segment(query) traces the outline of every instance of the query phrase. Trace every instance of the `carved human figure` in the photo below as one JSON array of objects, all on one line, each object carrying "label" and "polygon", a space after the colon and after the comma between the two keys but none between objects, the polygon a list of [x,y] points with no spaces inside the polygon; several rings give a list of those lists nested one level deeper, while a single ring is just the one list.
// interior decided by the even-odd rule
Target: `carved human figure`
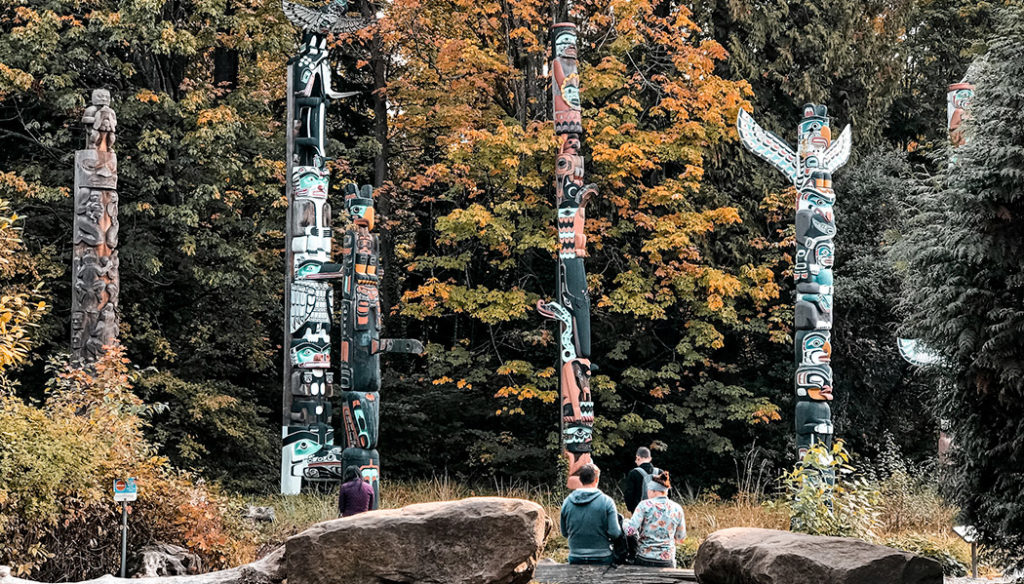
[{"label": "carved human figure", "polygon": [[86,148],[101,151],[110,151],[116,140],[116,113],[109,107],[110,101],[110,92],[105,89],[97,89],[92,91],[91,105],[86,108],[83,114],[82,121],[86,126]]}]

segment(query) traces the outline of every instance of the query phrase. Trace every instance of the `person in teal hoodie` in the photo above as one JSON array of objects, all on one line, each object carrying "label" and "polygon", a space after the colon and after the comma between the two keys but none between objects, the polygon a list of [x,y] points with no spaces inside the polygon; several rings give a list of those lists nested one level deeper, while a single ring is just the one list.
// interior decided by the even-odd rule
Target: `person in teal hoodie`
[{"label": "person in teal hoodie", "polygon": [[597,488],[601,472],[595,464],[586,464],[576,472],[583,486],[573,491],[565,500],[561,508],[560,519],[561,533],[569,540],[569,564],[590,564],[609,565],[613,563],[612,545],[622,534],[615,505],[612,499]]}]

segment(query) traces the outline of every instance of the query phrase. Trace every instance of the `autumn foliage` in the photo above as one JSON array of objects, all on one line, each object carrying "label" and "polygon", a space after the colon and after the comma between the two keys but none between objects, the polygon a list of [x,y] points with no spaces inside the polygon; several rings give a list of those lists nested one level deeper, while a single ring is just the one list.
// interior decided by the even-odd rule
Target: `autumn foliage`
[{"label": "autumn foliage", "polygon": [[[713,69],[727,54],[717,42],[701,38],[687,8],[663,2],[614,1],[578,3],[571,18],[581,24],[580,57],[588,180],[597,181],[600,196],[588,206],[589,280],[594,312],[597,413],[596,451],[600,455],[671,426],[721,453],[732,448],[715,430],[725,423],[758,423],[777,419],[776,406],[729,382],[719,358],[727,334],[763,319],[780,294],[772,264],[723,262],[708,249],[716,243],[749,247],[738,207],[701,198],[704,159],[710,147],[732,137],[732,121],[750,93],[747,84],[718,78]],[[397,187],[409,193],[421,227],[408,241],[407,285],[400,312],[419,321],[431,340],[431,379],[451,392],[485,391],[498,398],[496,415],[538,413],[552,407],[558,388],[554,365],[557,349],[552,329],[534,310],[537,300],[553,293],[555,237],[552,178],[557,145],[550,120],[546,64],[549,58],[549,3],[448,2],[395,2],[382,28],[394,51],[404,56],[386,91],[397,112],[392,121],[393,146],[405,154],[391,166]]]},{"label": "autumn foliage", "polygon": [[208,568],[223,567],[253,553],[230,521],[229,500],[188,473],[176,471],[143,434],[145,417],[151,409],[131,392],[131,370],[121,348],[115,348],[89,372],[57,364],[44,403],[29,404],[7,393],[0,393],[0,532],[0,563],[12,566],[15,575],[29,575],[47,581],[81,579],[115,571],[120,560],[120,507],[111,500],[113,479],[134,476],[139,486],[139,499],[131,504],[130,535],[135,547],[153,541],[174,541],[200,554]]}]

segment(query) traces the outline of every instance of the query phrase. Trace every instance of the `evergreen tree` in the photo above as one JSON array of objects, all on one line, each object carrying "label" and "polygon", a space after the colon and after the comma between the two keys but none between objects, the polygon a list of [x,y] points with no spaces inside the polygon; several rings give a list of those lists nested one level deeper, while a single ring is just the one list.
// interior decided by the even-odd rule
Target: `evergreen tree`
[{"label": "evergreen tree", "polygon": [[943,165],[930,183],[924,185],[914,203],[917,212],[902,250],[907,269],[904,285],[905,334],[921,339],[942,356],[944,364],[935,402],[938,415],[950,422],[954,443],[949,494],[963,509],[964,519],[978,528],[983,543],[1005,552],[1019,567],[1024,563],[1024,414],[1024,278],[1024,129],[1024,8],[1016,7],[1002,12],[997,36],[989,41],[990,50],[977,69],[977,92],[966,123],[967,144],[956,149],[954,161]]}]

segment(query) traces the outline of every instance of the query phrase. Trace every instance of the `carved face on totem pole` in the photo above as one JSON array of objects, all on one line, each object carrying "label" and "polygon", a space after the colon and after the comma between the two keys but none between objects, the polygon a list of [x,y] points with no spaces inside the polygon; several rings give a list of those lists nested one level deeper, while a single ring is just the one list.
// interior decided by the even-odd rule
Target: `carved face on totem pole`
[{"label": "carved face on totem pole", "polygon": [[799,126],[799,150],[802,159],[801,166],[805,170],[803,174],[808,175],[824,167],[821,158],[828,149],[831,143],[831,132],[829,124],[829,119],[826,106],[822,105],[806,104],[804,108],[804,114]]},{"label": "carved face on totem pole", "polygon": [[76,152],[77,169],[79,176],[78,183],[80,187],[87,187],[95,189],[104,189],[113,190],[117,188],[117,164],[115,156],[92,149],[85,149]]},{"label": "carved face on totem pole", "polygon": [[577,71],[576,30],[575,24],[555,24],[552,30],[554,53],[552,64],[552,84],[555,130],[556,134],[582,134],[580,83]]},{"label": "carved face on totem pole", "polygon": [[554,49],[556,58],[562,58],[577,59],[577,34],[575,26],[571,25],[565,25],[554,29]]},{"label": "carved face on totem pole", "polygon": [[303,368],[326,369],[330,367],[330,345],[331,291],[328,284],[321,282],[313,282],[295,281],[292,285],[290,321],[291,336],[290,353],[293,367]]},{"label": "carved face on totem pole", "polygon": [[297,276],[319,272],[319,266],[329,261],[332,242],[331,209],[326,200],[328,184],[328,171],[315,167],[294,167],[293,174],[294,209],[292,213],[292,232],[291,249],[293,253],[293,268]]},{"label": "carved face on totem pole", "polygon": [[360,227],[365,227],[367,230],[372,231],[375,223],[375,214],[373,194],[373,189],[368,185],[364,185],[362,189],[357,189],[355,184],[346,185],[345,196],[345,207],[353,223]]},{"label": "carved face on totem pole", "polygon": [[308,459],[319,452],[324,444],[333,443],[333,430],[328,427],[302,428],[301,429],[286,427],[283,433],[283,456],[288,477],[302,477],[304,468]]},{"label": "carved face on totem pole", "polygon": [[377,447],[379,416],[379,402],[376,392],[364,392],[352,391],[343,393],[342,414],[342,421],[347,445],[354,446],[365,449],[373,449]]},{"label": "carved face on totem pole", "polygon": [[955,145],[959,146],[964,144],[965,140],[962,129],[960,127],[965,117],[967,108],[974,96],[975,90],[974,85],[967,83],[950,84],[947,94],[947,123],[951,142]]}]

